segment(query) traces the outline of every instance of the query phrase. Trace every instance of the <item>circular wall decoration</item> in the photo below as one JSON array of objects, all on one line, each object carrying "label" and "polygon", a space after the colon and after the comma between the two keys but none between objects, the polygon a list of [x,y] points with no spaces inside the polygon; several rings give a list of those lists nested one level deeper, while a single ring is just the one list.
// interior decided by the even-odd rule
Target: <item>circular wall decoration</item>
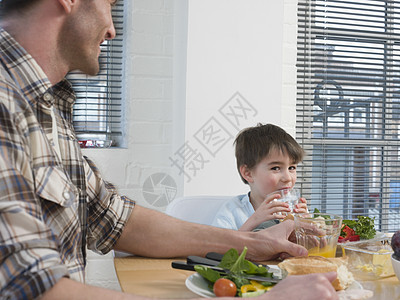
[{"label": "circular wall decoration", "polygon": [[150,204],[157,207],[163,207],[168,205],[175,197],[177,193],[177,186],[175,180],[169,175],[165,173],[156,173],[151,175],[145,180],[142,188],[142,192],[145,200]]}]

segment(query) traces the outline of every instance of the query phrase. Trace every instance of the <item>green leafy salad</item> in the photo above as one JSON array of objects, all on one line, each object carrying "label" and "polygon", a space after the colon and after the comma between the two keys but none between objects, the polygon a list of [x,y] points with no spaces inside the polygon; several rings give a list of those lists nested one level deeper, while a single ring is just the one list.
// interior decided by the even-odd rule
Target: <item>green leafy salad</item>
[{"label": "green leafy salad", "polygon": [[[269,278],[273,278],[273,274],[264,266],[255,264],[245,259],[247,251],[247,247],[245,247],[240,255],[236,249],[231,249],[225,253],[218,267],[228,270],[227,274],[221,273],[205,266],[197,265],[195,266],[195,270],[204,278],[208,281],[210,289],[213,290],[216,296],[231,296],[248,297],[257,296],[265,292],[276,284],[275,283],[254,281],[246,278],[246,276],[253,275],[261,276]],[[229,281],[232,292],[229,294],[224,291],[229,289],[228,288],[220,285],[227,285]]]},{"label": "green leafy salad", "polygon": [[[376,231],[374,227],[374,219],[367,216],[357,216],[357,220],[343,220],[342,223],[341,232],[339,238],[339,242],[364,240],[371,239],[375,237]],[[316,215],[321,212],[315,207],[314,212]]]},{"label": "green leafy salad", "polygon": [[[358,215],[357,220],[343,220],[342,223],[345,226],[342,226],[342,231],[341,235],[343,236],[343,230],[346,226],[354,230],[355,234],[359,236],[361,240],[366,239],[371,239],[375,237],[376,231],[374,227],[374,219],[371,218],[367,216],[359,216]],[[345,232],[344,232],[345,235],[347,233]]]}]

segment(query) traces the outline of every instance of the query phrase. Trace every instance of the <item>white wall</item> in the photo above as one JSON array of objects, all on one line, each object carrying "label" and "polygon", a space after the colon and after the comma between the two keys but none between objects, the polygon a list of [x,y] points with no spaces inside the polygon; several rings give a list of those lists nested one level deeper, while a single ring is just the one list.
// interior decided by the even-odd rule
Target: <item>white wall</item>
[{"label": "white wall", "polygon": [[[126,148],[114,149],[88,149],[84,152],[97,163],[105,179],[114,183],[124,195],[136,200],[138,204],[163,211],[167,203],[177,195],[214,194],[236,194],[247,191],[237,175],[232,145],[234,137],[239,129],[254,125],[258,122],[278,124],[294,135],[295,121],[295,100],[296,10],[296,0],[132,0],[126,2],[126,65],[124,82],[126,102],[125,112]],[[113,270],[107,272],[113,256],[101,257],[90,253],[87,283],[119,289]],[[226,109],[235,101],[244,99],[252,106],[252,117],[242,118],[237,126],[233,126],[219,111],[227,102]],[[225,128],[229,140],[220,148],[207,143],[201,137],[204,129],[216,128],[217,124]],[[159,180],[158,174],[165,180],[150,193],[149,179]],[[208,162],[194,174],[193,168],[198,168],[201,154]],[[197,160],[190,161],[188,144],[196,151]],[[186,147],[186,161],[180,161],[184,144]],[[221,144],[226,140],[219,138]]]},{"label": "white wall", "polygon": [[186,172],[184,194],[188,195],[211,194],[224,194],[233,195],[248,192],[248,187],[243,184],[236,169],[233,142],[238,132],[245,127],[254,126],[259,122],[266,123],[282,124],[281,108],[282,104],[283,40],[284,25],[283,21],[284,11],[284,1],[275,1],[255,0],[250,1],[242,0],[201,0],[189,2],[188,58],[187,65],[186,140],[191,149],[196,149],[198,157],[202,162],[186,163]]}]

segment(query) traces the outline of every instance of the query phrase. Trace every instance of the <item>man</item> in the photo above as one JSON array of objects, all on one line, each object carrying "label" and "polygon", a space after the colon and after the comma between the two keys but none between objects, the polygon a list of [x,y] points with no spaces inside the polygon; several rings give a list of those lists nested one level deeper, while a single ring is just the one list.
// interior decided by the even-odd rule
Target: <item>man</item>
[{"label": "man", "polygon": [[[257,261],[270,259],[286,253],[290,255],[307,255],[307,250],[287,240],[293,231],[293,222],[288,222],[275,226],[273,231],[264,230],[257,233],[228,230],[184,222],[170,217],[162,213],[139,206],[132,201],[117,194],[111,185],[103,181],[91,161],[82,156],[72,125],[72,107],[75,98],[70,85],[64,78],[68,71],[77,69],[94,76],[99,70],[98,58],[101,44],[105,39],[114,39],[115,31],[111,16],[112,0],[2,0],[0,27],[0,205],[0,298],[27,299],[42,297],[46,299],[90,299],[96,297],[112,299],[137,297],[83,284],[86,247],[104,253],[114,249],[151,257],[168,257],[192,255],[204,255],[209,251],[224,252],[233,247],[241,251],[244,246],[248,247],[248,258]],[[336,295],[330,283],[336,277],[336,273],[289,278],[278,285],[263,299],[285,299],[300,295],[308,299],[337,299]]]}]

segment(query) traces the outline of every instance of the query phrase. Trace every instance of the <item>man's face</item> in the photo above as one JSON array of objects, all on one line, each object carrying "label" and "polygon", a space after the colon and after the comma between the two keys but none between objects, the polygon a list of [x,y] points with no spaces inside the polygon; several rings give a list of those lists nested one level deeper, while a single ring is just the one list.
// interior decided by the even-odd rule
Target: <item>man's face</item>
[{"label": "man's face", "polygon": [[96,75],[99,71],[99,66],[100,44],[107,39],[113,39],[115,36],[115,29],[113,24],[111,12],[112,6],[115,2],[110,0],[78,0],[76,5],[64,25],[59,40],[61,59],[64,59],[69,66],[69,70],[79,70],[89,75]]}]

